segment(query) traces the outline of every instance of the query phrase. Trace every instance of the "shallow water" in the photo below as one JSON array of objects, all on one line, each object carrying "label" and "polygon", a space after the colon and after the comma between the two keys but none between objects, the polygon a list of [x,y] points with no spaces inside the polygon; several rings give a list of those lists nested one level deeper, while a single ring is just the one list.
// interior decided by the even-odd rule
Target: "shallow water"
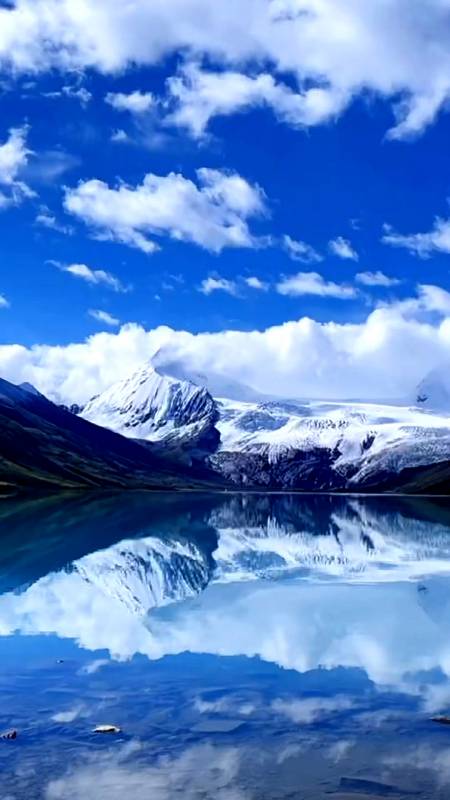
[{"label": "shallow water", "polygon": [[[17,729],[17,740],[0,740],[0,800],[98,800],[131,797],[135,800],[285,798],[449,798],[450,788],[450,726],[437,724],[430,718],[450,713],[450,502],[438,500],[275,495],[101,494],[0,501],[0,730]],[[120,734],[97,734],[92,730],[101,723],[119,726]]]}]

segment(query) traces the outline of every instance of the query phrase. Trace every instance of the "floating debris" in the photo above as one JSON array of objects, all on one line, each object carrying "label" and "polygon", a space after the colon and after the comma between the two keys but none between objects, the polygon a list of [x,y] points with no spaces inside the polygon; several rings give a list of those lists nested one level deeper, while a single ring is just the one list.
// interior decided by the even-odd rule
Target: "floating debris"
[{"label": "floating debris", "polygon": [[100,725],[96,726],[93,732],[95,733],[110,734],[116,734],[121,732],[121,728],[118,727],[113,725]]},{"label": "floating debris", "polygon": [[13,740],[17,738],[17,731],[14,729],[0,733],[0,739],[11,740]]}]

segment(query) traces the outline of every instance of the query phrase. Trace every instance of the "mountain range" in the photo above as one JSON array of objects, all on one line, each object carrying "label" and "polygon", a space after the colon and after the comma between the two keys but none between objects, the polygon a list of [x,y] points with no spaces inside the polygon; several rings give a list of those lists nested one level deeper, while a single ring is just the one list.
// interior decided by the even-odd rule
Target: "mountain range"
[{"label": "mountain range", "polygon": [[264,396],[244,385],[220,375],[199,375],[159,353],[155,360],[90,400],[85,406],[58,407],[28,383],[18,387],[0,380],[0,483],[4,488],[57,486],[65,488],[105,486],[124,488],[199,488],[307,491],[402,491],[414,493],[447,493],[450,485],[450,392],[436,371],[422,381],[412,404],[315,401]]}]

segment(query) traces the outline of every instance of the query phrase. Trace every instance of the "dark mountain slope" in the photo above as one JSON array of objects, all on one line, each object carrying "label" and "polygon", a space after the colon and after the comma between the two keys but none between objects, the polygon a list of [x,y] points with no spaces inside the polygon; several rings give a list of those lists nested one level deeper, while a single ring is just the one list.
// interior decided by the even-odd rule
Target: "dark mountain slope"
[{"label": "dark mountain slope", "polygon": [[13,488],[80,488],[84,487],[149,488],[184,488],[201,485],[203,476],[174,465],[153,454],[150,448],[95,425],[58,407],[41,395],[35,394],[0,379],[0,491],[7,492]]}]

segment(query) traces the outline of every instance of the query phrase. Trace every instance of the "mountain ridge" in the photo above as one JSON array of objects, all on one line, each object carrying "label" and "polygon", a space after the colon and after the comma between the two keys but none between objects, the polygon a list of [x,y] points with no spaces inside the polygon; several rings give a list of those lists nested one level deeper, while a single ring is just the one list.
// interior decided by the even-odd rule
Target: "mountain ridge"
[{"label": "mountain ridge", "polygon": [[211,476],[205,477],[163,459],[149,448],[104,428],[95,425],[59,407],[44,397],[0,379],[0,489],[3,493],[16,489],[55,489],[110,487],[121,488],[171,489],[211,485]]},{"label": "mountain ridge", "polygon": [[[16,387],[3,381],[3,395],[0,387],[0,423],[8,410],[9,418],[2,437],[0,456],[0,480],[7,486],[9,477],[22,485],[60,484],[63,489],[81,486],[111,486],[141,488],[205,487],[246,491],[387,492],[448,492],[450,488],[450,416],[424,407],[357,402],[283,400],[255,394],[255,400],[248,400],[248,386],[242,385],[244,399],[239,399],[240,383],[230,382],[234,399],[213,396],[206,387],[193,382],[193,372],[172,369],[172,376],[148,363],[124,380],[119,381],[88,402],[78,415],[53,404],[33,388]],[[33,452],[39,480],[25,474],[24,454]],[[215,387],[227,388],[227,378],[218,374],[214,376]],[[23,429],[10,436],[15,414]],[[8,467],[8,441],[15,454]],[[29,438],[34,424],[34,437]]]}]

